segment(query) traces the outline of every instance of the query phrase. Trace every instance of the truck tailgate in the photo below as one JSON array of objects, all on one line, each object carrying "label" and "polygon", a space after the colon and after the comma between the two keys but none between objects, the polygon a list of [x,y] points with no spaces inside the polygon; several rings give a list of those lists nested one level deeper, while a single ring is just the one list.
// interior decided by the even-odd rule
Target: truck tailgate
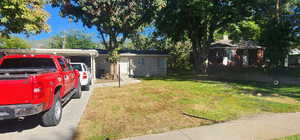
[{"label": "truck tailgate", "polygon": [[16,79],[14,80],[0,80],[0,105],[19,104],[23,104],[30,103],[30,102],[32,98],[32,89],[31,84],[29,79]]}]

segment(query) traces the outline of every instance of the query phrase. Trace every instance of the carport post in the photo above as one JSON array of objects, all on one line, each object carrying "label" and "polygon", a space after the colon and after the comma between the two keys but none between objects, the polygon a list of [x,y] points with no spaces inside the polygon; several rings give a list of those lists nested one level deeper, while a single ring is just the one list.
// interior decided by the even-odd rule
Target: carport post
[{"label": "carport post", "polygon": [[92,79],[92,83],[93,85],[96,79],[96,70],[95,57],[94,55],[91,55],[91,67]]},{"label": "carport post", "polygon": [[120,62],[119,60],[118,67],[118,79],[119,89],[121,86],[121,79],[120,66]]}]

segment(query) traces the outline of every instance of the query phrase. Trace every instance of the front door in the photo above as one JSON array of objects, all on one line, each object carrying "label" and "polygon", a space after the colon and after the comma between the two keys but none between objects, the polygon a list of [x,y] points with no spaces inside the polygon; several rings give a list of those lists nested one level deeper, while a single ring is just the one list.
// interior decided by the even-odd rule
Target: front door
[{"label": "front door", "polygon": [[121,58],[120,61],[120,71],[121,77],[126,78],[129,76],[129,59],[127,58]]}]

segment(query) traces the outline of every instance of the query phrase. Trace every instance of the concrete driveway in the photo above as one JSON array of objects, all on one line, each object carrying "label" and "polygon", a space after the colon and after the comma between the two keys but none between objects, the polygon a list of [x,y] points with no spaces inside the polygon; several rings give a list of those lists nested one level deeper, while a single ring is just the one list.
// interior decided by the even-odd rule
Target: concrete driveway
[{"label": "concrete driveway", "polygon": [[76,130],[76,128],[80,120],[80,118],[83,113],[86,106],[91,93],[92,92],[83,92],[83,95],[81,99],[74,99],[69,102],[63,109],[63,113],[62,120],[59,126],[53,127],[41,127],[39,122],[36,116],[34,117],[27,118],[23,121],[12,120],[0,121],[0,140],[71,140]]}]

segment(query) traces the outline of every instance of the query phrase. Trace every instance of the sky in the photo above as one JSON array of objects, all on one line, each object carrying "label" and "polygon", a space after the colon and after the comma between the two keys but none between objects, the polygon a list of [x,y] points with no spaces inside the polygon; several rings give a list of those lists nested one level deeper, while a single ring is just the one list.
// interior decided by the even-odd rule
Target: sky
[{"label": "sky", "polygon": [[85,28],[81,22],[76,23],[74,22],[69,22],[67,18],[62,18],[59,14],[59,9],[57,8],[53,8],[49,5],[47,5],[46,4],[45,9],[50,15],[50,16],[47,23],[50,27],[50,31],[47,33],[44,32],[40,34],[36,35],[32,35],[29,37],[24,36],[26,35],[16,35],[24,39],[29,40],[37,40],[46,39],[53,36],[58,34],[61,32],[66,31],[70,29],[75,29],[80,30],[93,35],[93,40],[95,41],[99,40],[97,38],[97,32],[95,28],[90,29],[86,27]]},{"label": "sky", "polygon": [[[78,30],[83,31],[92,35],[92,38],[94,42],[98,42],[100,41],[97,30],[95,28],[88,28],[83,26],[82,22],[71,22],[66,18],[61,17],[59,14],[59,8],[53,8],[49,5],[47,5],[46,4],[45,9],[49,14],[50,15],[48,20],[47,22],[50,27],[50,31],[46,33],[44,32],[40,34],[36,35],[32,35],[29,37],[24,36],[26,35],[17,35],[15,36],[20,37],[30,42],[44,39],[47,39],[62,32],[69,30],[74,30],[74,29]],[[145,28],[143,32],[140,32],[144,35],[147,36],[151,34],[154,30],[154,27],[150,26],[149,26]]]}]

